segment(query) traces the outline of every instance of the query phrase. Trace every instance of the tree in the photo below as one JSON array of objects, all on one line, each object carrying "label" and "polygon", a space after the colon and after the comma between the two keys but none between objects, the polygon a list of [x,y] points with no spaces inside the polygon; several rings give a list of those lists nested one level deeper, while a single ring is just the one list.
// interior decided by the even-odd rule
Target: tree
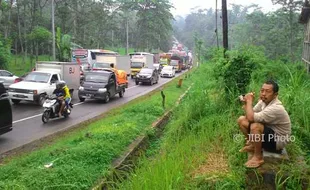
[{"label": "tree", "polygon": [[61,34],[61,30],[58,26],[56,33],[56,44],[58,52],[58,60],[61,61],[67,62],[70,61],[71,57],[71,36],[67,34],[63,35]]},{"label": "tree", "polygon": [[290,31],[290,39],[289,43],[291,59],[293,62],[294,58],[293,51],[294,32],[293,30],[294,30],[293,22],[294,16],[294,12],[295,12],[301,9],[302,5],[302,1],[300,0],[272,0],[273,4],[278,4],[282,5],[283,9],[284,12],[288,14],[289,25]]},{"label": "tree", "polygon": [[0,37],[0,69],[5,69],[9,63],[11,54],[10,51],[11,44],[10,41],[6,40],[1,37],[1,34]]},{"label": "tree", "polygon": [[38,58],[39,46],[40,48],[43,43],[48,43],[52,36],[51,32],[47,30],[47,29],[43,27],[38,26],[36,27],[35,27],[29,35],[29,40],[33,41],[36,45],[36,60],[38,60]]}]

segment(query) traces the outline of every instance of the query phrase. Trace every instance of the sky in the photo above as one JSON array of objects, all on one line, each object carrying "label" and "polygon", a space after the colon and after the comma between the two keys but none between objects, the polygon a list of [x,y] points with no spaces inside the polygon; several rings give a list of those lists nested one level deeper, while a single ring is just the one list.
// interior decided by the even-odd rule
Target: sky
[{"label": "sky", "polygon": [[[180,15],[181,16],[185,16],[190,13],[192,8],[198,7],[202,9],[208,8],[212,8],[215,9],[215,0],[170,0],[174,6],[176,8],[171,10],[174,16]],[[280,6],[278,5],[273,5],[271,1],[272,0],[227,0],[227,5],[229,10],[230,4],[239,4],[244,5],[257,4],[261,7],[263,12],[275,11]],[[218,2],[218,9],[221,9],[221,0],[217,0]]]}]

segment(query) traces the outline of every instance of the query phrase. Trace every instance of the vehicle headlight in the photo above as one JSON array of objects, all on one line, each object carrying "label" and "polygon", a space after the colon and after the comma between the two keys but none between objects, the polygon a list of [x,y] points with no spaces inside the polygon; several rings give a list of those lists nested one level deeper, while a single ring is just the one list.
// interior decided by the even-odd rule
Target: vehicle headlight
[{"label": "vehicle headlight", "polygon": [[108,90],[105,88],[99,88],[98,91],[101,92],[106,92]]},{"label": "vehicle headlight", "polygon": [[136,76],[136,77],[140,77],[138,73]]},{"label": "vehicle headlight", "polygon": [[37,94],[37,90],[29,90],[29,93],[32,94]]},{"label": "vehicle headlight", "polygon": [[84,91],[84,87],[80,86],[79,89],[79,90]]},{"label": "vehicle headlight", "polygon": [[16,90],[14,88],[10,88],[9,87],[8,92],[14,92]]}]

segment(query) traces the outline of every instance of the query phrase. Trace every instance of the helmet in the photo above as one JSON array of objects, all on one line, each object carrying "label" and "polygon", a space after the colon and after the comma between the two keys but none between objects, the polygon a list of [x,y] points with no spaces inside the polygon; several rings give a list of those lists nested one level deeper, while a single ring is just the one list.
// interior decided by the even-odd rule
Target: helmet
[{"label": "helmet", "polygon": [[57,89],[61,89],[66,85],[65,81],[57,81],[56,86]]}]

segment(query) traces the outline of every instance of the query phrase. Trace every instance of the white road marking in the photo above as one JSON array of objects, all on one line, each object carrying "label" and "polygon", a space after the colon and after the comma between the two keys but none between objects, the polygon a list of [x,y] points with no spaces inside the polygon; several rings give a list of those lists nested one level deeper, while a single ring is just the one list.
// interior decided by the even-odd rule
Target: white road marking
[{"label": "white road marking", "polygon": [[13,124],[24,121],[30,119],[37,117],[42,115],[43,114],[39,114],[25,118],[15,121],[12,122]]}]

